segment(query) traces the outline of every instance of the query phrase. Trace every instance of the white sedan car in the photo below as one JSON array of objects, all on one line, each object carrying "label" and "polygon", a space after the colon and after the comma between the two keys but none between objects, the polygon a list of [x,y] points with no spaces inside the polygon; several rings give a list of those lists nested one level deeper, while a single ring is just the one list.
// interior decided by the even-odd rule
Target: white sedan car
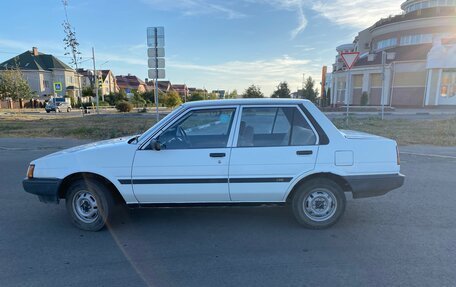
[{"label": "white sedan car", "polygon": [[400,172],[399,156],[396,141],[364,133],[338,130],[324,114],[309,101],[286,99],[243,99],[233,100],[192,102],[182,105],[141,135],[98,142],[72,148],[48,155],[31,162],[23,186],[26,191],[37,195],[41,201],[57,203],[64,198],[72,222],[81,229],[94,231],[102,229],[112,214],[114,205],[125,204],[130,207],[192,206],[223,205],[286,205],[290,207],[299,223],[309,228],[325,228],[335,223],[343,214],[346,202],[345,192],[351,192],[354,198],[377,196],[384,194],[403,185],[404,177]]}]

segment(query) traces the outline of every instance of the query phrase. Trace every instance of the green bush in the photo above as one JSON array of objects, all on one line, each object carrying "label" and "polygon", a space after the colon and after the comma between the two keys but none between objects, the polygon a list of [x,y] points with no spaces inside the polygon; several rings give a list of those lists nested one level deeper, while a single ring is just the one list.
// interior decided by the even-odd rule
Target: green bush
[{"label": "green bush", "polygon": [[119,102],[116,106],[116,109],[120,112],[129,112],[133,109],[133,105],[130,103],[125,101],[121,101],[123,102]]},{"label": "green bush", "polygon": [[368,103],[369,97],[368,99],[368,94],[365,90],[362,94],[360,101],[360,105],[362,106],[366,106]]},{"label": "green bush", "polygon": [[114,106],[118,104],[119,102],[126,101],[128,100],[126,95],[125,92],[122,91],[118,93],[112,93],[108,95],[105,96],[105,101],[109,103],[109,105]]},{"label": "green bush", "polygon": [[170,91],[166,96],[165,103],[166,107],[171,108],[173,108],[182,104],[182,101],[178,93],[174,91]]},{"label": "green bush", "polygon": [[188,96],[188,101],[199,101],[204,100],[204,96],[197,92],[193,93],[189,98]]},{"label": "green bush", "polygon": [[135,93],[133,97],[130,100],[130,101],[134,106],[138,108],[139,107],[143,107],[146,103],[146,101],[144,99],[140,94],[136,93]]}]

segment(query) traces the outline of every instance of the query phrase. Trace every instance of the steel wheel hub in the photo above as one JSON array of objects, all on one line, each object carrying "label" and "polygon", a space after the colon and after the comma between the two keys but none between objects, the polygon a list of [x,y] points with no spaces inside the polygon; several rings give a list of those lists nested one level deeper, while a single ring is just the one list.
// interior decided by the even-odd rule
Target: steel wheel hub
[{"label": "steel wheel hub", "polygon": [[97,220],[99,215],[97,203],[96,199],[91,192],[83,190],[78,192],[73,198],[73,204],[72,204],[74,212],[78,218],[82,221],[86,223],[91,223]]},{"label": "steel wheel hub", "polygon": [[321,222],[319,221],[324,221],[330,218],[335,214],[337,207],[337,202],[335,197],[333,193],[326,189],[318,189],[308,194],[303,203],[303,208],[304,212],[311,220]]}]

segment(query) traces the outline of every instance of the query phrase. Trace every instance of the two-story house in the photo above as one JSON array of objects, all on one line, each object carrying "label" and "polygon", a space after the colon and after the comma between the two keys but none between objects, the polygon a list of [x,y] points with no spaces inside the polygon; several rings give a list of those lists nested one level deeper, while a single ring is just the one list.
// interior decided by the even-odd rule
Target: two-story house
[{"label": "two-story house", "polygon": [[[54,56],[49,54],[40,53],[36,47],[33,47],[32,49],[10,59],[0,64],[0,72],[9,69],[20,69],[25,79],[28,83],[32,91],[36,93],[39,97],[44,98],[52,96],[68,96],[81,97],[81,78],[77,72],[72,68]],[[61,91],[54,89],[54,83],[61,87]]]}]

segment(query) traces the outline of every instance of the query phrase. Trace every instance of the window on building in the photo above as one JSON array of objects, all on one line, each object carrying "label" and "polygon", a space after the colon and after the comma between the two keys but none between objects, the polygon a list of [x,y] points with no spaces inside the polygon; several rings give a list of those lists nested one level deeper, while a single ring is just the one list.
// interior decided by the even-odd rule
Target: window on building
[{"label": "window on building", "polygon": [[405,8],[405,11],[408,13],[419,10],[429,8],[438,7],[442,7],[455,6],[456,4],[456,0],[426,0],[428,1],[423,1],[410,5]]},{"label": "window on building", "polygon": [[444,70],[442,74],[441,83],[441,94],[440,92],[441,97],[448,98],[456,97],[456,69],[452,69],[454,70]]},{"label": "window on building", "polygon": [[401,46],[414,45],[429,43],[432,43],[433,39],[433,34],[417,34],[415,35],[410,35],[402,36],[400,40],[400,44]]},{"label": "window on building", "polygon": [[345,78],[339,78],[337,81],[337,88],[336,101],[339,102],[343,102],[345,98],[346,83]]},{"label": "window on building", "polygon": [[397,45],[397,38],[391,38],[389,39],[382,40],[378,42],[377,43],[377,50],[380,50],[395,46]]},{"label": "window on building", "polygon": [[49,81],[45,80],[43,80],[43,85],[47,90],[50,86]]},{"label": "window on building", "polygon": [[370,74],[370,87],[373,88],[381,88],[382,86],[382,74],[378,73],[374,73]]}]

